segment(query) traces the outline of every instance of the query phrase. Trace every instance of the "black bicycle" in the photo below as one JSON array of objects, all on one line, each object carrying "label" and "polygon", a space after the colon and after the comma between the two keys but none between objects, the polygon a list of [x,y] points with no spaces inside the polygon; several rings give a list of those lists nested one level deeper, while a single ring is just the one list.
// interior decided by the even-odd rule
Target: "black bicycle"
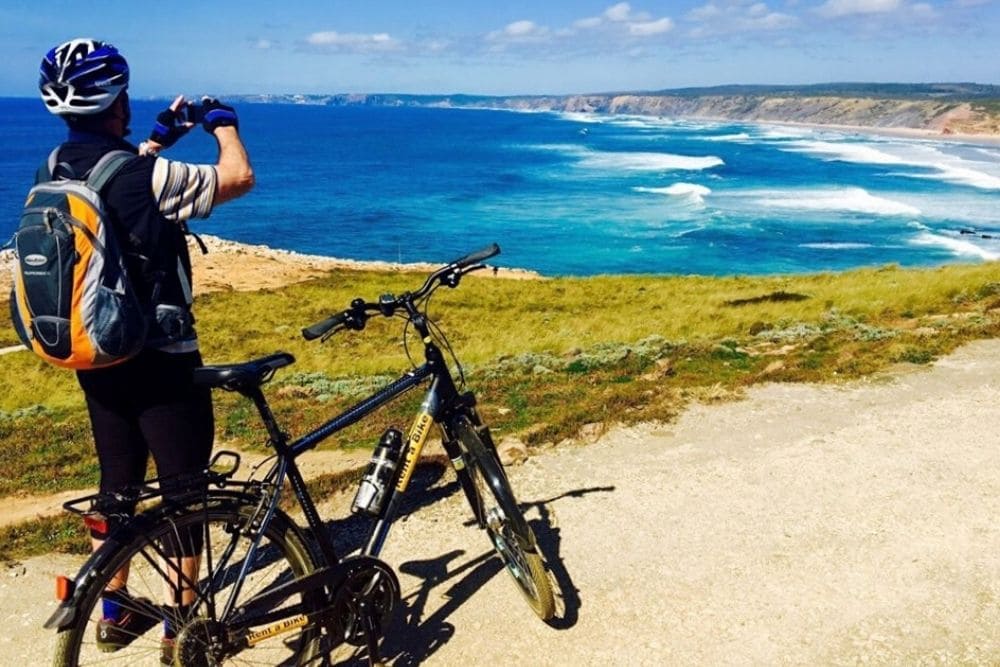
[{"label": "black bicycle", "polygon": [[[55,665],[127,664],[162,653],[158,623],[169,616],[179,631],[170,651],[176,667],[234,664],[315,665],[342,643],[366,648],[370,664],[380,662],[379,642],[400,599],[399,580],[390,566],[378,559],[433,423],[440,425],[443,445],[479,527],[485,530],[502,562],[533,611],[545,621],[554,615],[554,599],[544,560],[533,533],[518,506],[488,430],[477,413],[475,395],[458,389],[442,348],[455,357],[437,326],[428,318],[426,305],[431,294],[442,285],[455,288],[465,274],[485,267],[482,262],[501,251],[495,244],[434,271],[417,291],[380,297],[375,303],[356,298],[347,309],[302,330],[305,338],[325,340],[342,329],[362,330],[370,316],[401,317],[414,329],[423,344],[425,360],[394,382],[294,442],[281,430],[260,388],[294,358],[284,352],[238,364],[201,367],[195,374],[197,384],[238,392],[254,401],[275,452],[263,476],[242,481],[233,478],[241,460],[234,452],[218,452],[205,472],[185,479],[150,480],[129,498],[150,507],[133,517],[107,515],[107,497],[97,494],[66,503],[66,509],[83,515],[87,525],[115,526],[101,548],[91,555],[74,580],[60,578],[61,604],[45,626],[59,630]],[[408,435],[390,428],[380,440],[353,500],[352,511],[372,518],[366,544],[359,554],[339,557],[310,496],[295,460],[326,438],[366,417],[375,409],[429,380],[426,394]],[[122,568],[128,568],[128,592],[119,602],[136,617],[144,620],[129,641],[110,647],[97,636],[102,594]],[[287,481],[310,529],[304,532],[278,504]]]}]

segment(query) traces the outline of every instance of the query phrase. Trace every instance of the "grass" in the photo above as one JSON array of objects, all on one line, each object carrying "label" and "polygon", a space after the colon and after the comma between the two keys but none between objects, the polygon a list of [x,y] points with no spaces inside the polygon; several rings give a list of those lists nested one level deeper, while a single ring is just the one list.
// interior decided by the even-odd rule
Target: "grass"
[{"label": "grass", "polygon": [[[584,423],[672,420],[688,401],[725,398],[758,381],[830,381],[870,374],[895,363],[926,364],[967,340],[1000,335],[1000,271],[996,263],[911,270],[891,266],[840,273],[773,277],[604,277],[519,281],[470,277],[456,290],[439,290],[430,311],[460,356],[485,418],[498,436],[519,435],[530,447],[574,437]],[[303,284],[251,293],[218,292],[198,299],[199,332],[206,361],[224,363],[282,350],[295,354],[297,364],[280,372],[268,392],[280,421],[298,435],[396,376],[409,365],[402,342],[402,321],[373,319],[364,332],[342,332],[323,345],[303,341],[299,329],[345,307],[353,298],[418,287],[423,274],[385,274],[339,270]],[[0,377],[7,390],[0,398],[0,495],[94,487],[98,473],[81,396],[73,374],[49,367],[26,352],[0,356]],[[224,392],[215,398],[219,439],[247,449],[266,447],[266,439],[250,404]],[[416,391],[328,441],[324,447],[370,447],[388,425],[407,427],[421,396]],[[0,332],[10,332],[6,306],[0,305]],[[411,353],[421,353],[410,332]]]}]

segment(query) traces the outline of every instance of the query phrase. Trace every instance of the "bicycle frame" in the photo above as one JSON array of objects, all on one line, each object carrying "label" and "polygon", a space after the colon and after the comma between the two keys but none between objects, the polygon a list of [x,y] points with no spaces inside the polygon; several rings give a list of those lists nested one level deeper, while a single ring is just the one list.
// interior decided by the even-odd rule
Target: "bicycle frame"
[{"label": "bicycle frame", "polygon": [[[459,473],[460,482],[466,494],[476,493],[470,482],[462,478],[461,452],[449,422],[456,415],[474,413],[475,400],[471,393],[460,394],[439,348],[429,337],[424,337],[426,363],[402,375],[394,382],[292,442],[280,428],[259,386],[245,394],[255,403],[279,459],[264,480],[276,490],[280,489],[287,477],[324,561],[315,572],[243,603],[237,616],[239,623],[248,626],[269,625],[248,635],[249,643],[300,627],[309,620],[297,606],[271,612],[272,608],[290,596],[317,586],[335,586],[338,580],[335,572],[341,562],[310,495],[295,459],[332,435],[359,421],[383,405],[399,397],[427,380],[432,380],[404,443],[398,480],[362,554],[374,558],[381,552],[401,499],[415,470],[433,423],[441,425],[445,432],[444,444],[446,451]],[[277,508],[279,495],[276,491],[270,497],[261,525],[265,525]],[[243,569],[252,561],[258,535],[243,563]],[[232,604],[239,592],[232,594],[222,617],[232,614]],[[477,520],[482,524],[484,518],[477,515]]]}]

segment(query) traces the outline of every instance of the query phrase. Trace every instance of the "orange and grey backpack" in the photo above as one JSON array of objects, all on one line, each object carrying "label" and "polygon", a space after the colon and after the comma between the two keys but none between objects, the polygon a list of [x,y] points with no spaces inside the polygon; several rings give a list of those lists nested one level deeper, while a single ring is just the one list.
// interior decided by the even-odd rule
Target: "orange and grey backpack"
[{"label": "orange and grey backpack", "polygon": [[64,177],[69,165],[59,165],[57,147],[39,170],[26,202],[13,241],[16,254],[11,310],[14,326],[22,343],[52,365],[78,370],[96,369],[119,363],[135,355],[144,345],[148,326],[148,317],[127,274],[122,251],[101,197],[102,189],[134,155],[125,151],[113,151],[104,155],[82,179]]}]

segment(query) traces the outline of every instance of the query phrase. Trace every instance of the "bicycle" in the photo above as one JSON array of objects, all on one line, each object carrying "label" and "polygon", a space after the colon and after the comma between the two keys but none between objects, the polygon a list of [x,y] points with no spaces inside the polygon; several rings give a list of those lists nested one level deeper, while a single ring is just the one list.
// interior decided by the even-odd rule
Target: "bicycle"
[{"label": "bicycle", "polygon": [[[400,599],[400,585],[392,567],[378,559],[433,424],[440,426],[443,445],[479,527],[485,530],[505,567],[533,611],[544,621],[554,616],[555,606],[550,580],[534,534],[518,506],[487,427],[480,420],[473,392],[459,390],[441,347],[449,352],[464,385],[464,374],[448,342],[427,314],[428,299],[439,286],[457,287],[464,274],[486,267],[482,262],[500,252],[496,243],[435,270],[417,291],[381,296],[376,303],[355,299],[347,309],[302,330],[305,339],[324,341],[343,329],[362,330],[370,316],[405,318],[404,342],[411,325],[423,344],[425,361],[375,393],[294,441],[280,428],[261,388],[278,370],[294,362],[291,354],[278,353],[243,363],[202,367],[195,372],[195,383],[237,392],[253,400],[274,451],[269,469],[260,479],[234,480],[241,459],[233,452],[219,451],[205,471],[182,480],[170,479],[171,498],[164,497],[164,479],[151,480],[132,492],[131,501],[156,504],[132,517],[107,513],[107,497],[97,493],[64,504],[91,526],[116,525],[102,547],[93,553],[74,579],[59,578],[60,605],[45,627],[58,629],[56,665],[108,664],[111,659],[125,663],[160,650],[158,632],[145,633],[113,653],[103,653],[95,638],[101,596],[114,574],[130,566],[127,610],[152,620],[171,613],[179,630],[172,648],[174,666],[193,667],[243,662],[277,665],[311,665],[345,643],[365,648],[371,665],[380,663],[379,641]],[[428,380],[430,384],[407,436],[390,429],[379,442],[352,504],[353,512],[371,517],[372,525],[361,553],[339,558],[295,461],[318,443]],[[277,504],[287,480],[305,519],[309,535]],[[177,603],[185,588],[194,600],[186,614],[177,606],[153,602],[161,597],[158,585]],[[199,556],[199,574],[185,574],[181,557]],[[134,594],[140,586],[148,598]]]}]

